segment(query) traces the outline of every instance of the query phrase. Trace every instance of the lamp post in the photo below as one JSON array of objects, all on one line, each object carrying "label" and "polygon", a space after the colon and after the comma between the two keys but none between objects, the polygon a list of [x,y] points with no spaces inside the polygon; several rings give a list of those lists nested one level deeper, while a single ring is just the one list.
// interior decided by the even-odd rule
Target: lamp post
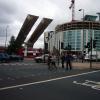
[{"label": "lamp post", "polygon": [[[79,11],[83,11],[83,34],[82,37],[83,35],[82,47],[82,57],[84,54],[84,9],[79,9]],[[83,63],[83,60],[82,61]]]},{"label": "lamp post", "polygon": [[79,9],[79,11],[83,11],[83,22],[84,20],[84,9]]},{"label": "lamp post", "polygon": [[6,29],[6,33],[5,44],[5,50],[7,46],[7,35],[8,31],[7,33],[8,29],[9,26],[7,24]]}]

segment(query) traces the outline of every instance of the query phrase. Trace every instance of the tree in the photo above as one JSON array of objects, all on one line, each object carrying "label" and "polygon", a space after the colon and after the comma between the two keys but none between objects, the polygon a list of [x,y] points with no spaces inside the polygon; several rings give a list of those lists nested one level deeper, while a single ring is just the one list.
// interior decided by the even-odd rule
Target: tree
[{"label": "tree", "polygon": [[17,48],[15,44],[15,38],[16,37],[12,36],[9,42],[9,43],[7,51],[9,54],[16,53],[17,52]]}]

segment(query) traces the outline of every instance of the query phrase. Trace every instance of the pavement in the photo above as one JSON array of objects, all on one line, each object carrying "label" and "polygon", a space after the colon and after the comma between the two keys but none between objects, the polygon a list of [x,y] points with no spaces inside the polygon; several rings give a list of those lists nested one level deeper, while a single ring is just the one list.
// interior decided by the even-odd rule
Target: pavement
[{"label": "pavement", "polygon": [[[84,63],[80,62],[73,62],[72,64],[73,68],[81,69],[85,69],[90,68],[90,62],[82,62]],[[100,62],[92,62],[92,68],[96,69],[100,69]]]},{"label": "pavement", "polygon": [[[83,63],[80,61],[74,61],[73,63],[72,61],[72,65],[74,69],[89,69],[90,67],[90,62],[84,61]],[[99,69],[100,69],[100,62],[92,62],[92,67],[90,68]],[[34,61],[33,58],[26,58],[24,59],[27,63],[27,60],[29,62],[33,62]],[[60,62],[59,67],[61,67],[61,63]],[[64,65],[66,66],[65,63]]]},{"label": "pavement", "polygon": [[[78,62],[74,61],[73,60],[72,65],[73,69],[81,69],[79,70],[84,69],[91,69],[89,68],[96,69],[100,69],[100,62],[92,62],[91,67],[90,66],[90,62],[83,62],[83,64],[80,60],[80,62],[76,61]],[[62,66],[60,62],[59,67],[61,67]],[[64,66],[66,66],[66,63],[64,63]]]}]

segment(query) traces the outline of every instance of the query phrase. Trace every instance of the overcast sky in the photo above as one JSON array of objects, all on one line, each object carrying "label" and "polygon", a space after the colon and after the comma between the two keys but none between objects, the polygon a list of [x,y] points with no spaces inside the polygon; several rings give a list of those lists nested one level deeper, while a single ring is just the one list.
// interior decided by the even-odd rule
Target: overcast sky
[{"label": "overcast sky", "polygon": [[[16,38],[18,34],[25,19],[28,13],[29,14],[35,15],[40,17],[39,18],[37,22],[36,21],[36,26],[33,27],[28,36],[29,37],[32,33],[40,21],[43,17],[50,18],[54,19],[53,20],[53,21],[45,31],[50,31],[54,30],[54,29],[56,25],[71,21],[71,13],[72,15],[70,8],[69,10],[70,3],[71,5],[71,0],[0,0],[0,45],[5,45],[5,41],[6,31],[7,29],[7,42],[8,40],[8,43],[10,38],[13,34]],[[97,12],[100,12],[100,0],[76,0],[75,3],[75,19],[81,20],[82,16],[82,12],[77,11],[81,8],[85,10],[85,14],[91,14],[96,15]],[[34,47],[39,47],[37,48],[43,47],[43,35],[41,35],[41,36],[35,44]]]}]

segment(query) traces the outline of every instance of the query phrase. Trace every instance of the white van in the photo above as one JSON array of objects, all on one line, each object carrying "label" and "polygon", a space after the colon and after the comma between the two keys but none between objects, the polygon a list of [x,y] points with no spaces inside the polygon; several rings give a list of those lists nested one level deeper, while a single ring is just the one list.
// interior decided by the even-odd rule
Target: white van
[{"label": "white van", "polygon": [[86,54],[84,58],[85,61],[88,61],[90,57],[89,58],[89,54]]},{"label": "white van", "polygon": [[[96,51],[92,51],[92,60],[95,61],[98,59],[98,56]],[[91,52],[89,52],[89,53],[85,55],[84,60],[88,61],[89,60],[91,59]]]},{"label": "white van", "polygon": [[49,54],[43,54],[45,55],[38,56],[33,59],[38,63],[44,62],[44,58],[46,62],[47,62]]}]

